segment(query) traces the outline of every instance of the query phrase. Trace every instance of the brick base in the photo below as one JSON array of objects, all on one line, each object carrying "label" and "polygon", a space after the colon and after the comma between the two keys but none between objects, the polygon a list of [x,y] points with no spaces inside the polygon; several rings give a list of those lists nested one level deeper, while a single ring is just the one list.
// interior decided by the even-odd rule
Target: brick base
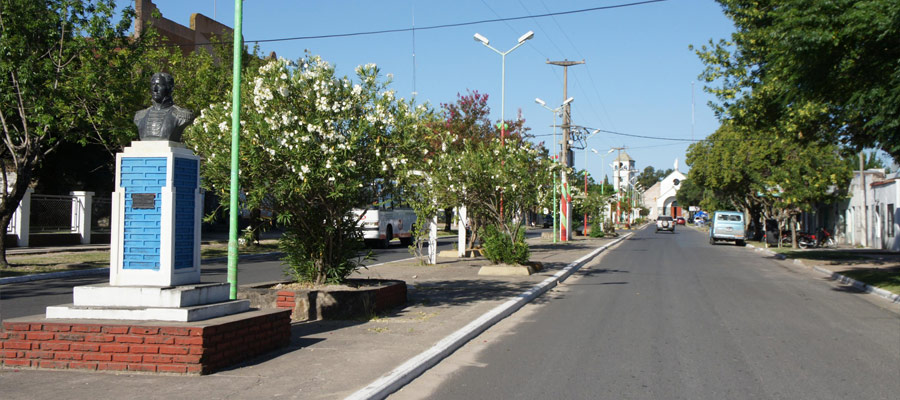
[{"label": "brick base", "polygon": [[280,309],[291,310],[293,321],[303,321],[325,319],[343,319],[364,318],[406,304],[407,298],[407,289],[405,281],[395,280],[361,279],[348,279],[345,284],[333,288],[309,289],[272,289],[279,283],[291,283],[289,282],[271,282],[240,288],[237,295],[237,299],[249,299],[251,307],[264,309]]},{"label": "brick base", "polygon": [[68,320],[48,319],[36,316],[12,319],[3,322],[3,329],[0,333],[0,362],[4,368],[34,368],[102,371],[124,371],[187,374],[206,374],[287,345],[290,340],[290,310],[254,310],[248,312],[202,321],[185,323],[152,321]]}]

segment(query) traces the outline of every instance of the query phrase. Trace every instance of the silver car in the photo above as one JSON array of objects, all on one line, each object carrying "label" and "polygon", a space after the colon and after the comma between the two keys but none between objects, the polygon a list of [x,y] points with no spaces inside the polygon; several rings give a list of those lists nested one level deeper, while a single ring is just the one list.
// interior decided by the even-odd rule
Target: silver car
[{"label": "silver car", "polygon": [[675,222],[671,216],[659,216],[656,222],[657,226],[656,227],[656,233],[662,230],[666,230],[674,233],[675,226]]}]

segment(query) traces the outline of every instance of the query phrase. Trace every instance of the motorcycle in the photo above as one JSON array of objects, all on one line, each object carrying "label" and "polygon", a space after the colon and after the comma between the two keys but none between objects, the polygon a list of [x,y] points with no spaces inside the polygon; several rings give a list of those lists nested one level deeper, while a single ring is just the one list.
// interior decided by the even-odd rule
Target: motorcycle
[{"label": "motorcycle", "polygon": [[803,232],[797,232],[798,237],[797,240],[799,248],[804,249],[813,248],[818,247],[818,242],[816,239],[816,235]]},{"label": "motorcycle", "polygon": [[836,247],[836,242],[832,234],[826,229],[822,228],[819,235],[818,234],[818,239],[816,243],[818,247],[831,248]]},{"label": "motorcycle", "polygon": [[798,244],[801,249],[812,248],[817,248],[821,247],[828,248],[836,247],[836,242],[830,232],[828,232],[826,228],[822,228],[818,235],[814,234],[798,233]]}]

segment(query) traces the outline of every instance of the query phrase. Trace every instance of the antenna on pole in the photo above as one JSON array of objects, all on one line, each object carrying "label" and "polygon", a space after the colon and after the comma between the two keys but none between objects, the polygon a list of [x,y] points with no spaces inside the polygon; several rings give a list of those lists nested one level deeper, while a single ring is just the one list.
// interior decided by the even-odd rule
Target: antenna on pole
[{"label": "antenna on pole", "polygon": [[412,76],[413,80],[412,85],[413,86],[412,95],[413,97],[417,96],[416,83],[416,64],[415,41],[415,8],[413,2],[412,9],[412,51],[412,61],[413,67]]},{"label": "antenna on pole", "polygon": [[691,83],[692,106],[691,123],[692,121],[691,132],[691,139],[693,142],[694,138],[695,115],[694,96],[694,86],[695,82],[693,80]]}]

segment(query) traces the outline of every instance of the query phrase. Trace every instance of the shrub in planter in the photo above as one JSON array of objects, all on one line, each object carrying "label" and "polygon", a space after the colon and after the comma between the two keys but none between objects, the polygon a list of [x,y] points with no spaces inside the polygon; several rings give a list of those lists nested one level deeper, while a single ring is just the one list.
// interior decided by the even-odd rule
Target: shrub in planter
[{"label": "shrub in planter", "polygon": [[508,233],[502,231],[493,225],[486,225],[481,232],[485,257],[495,264],[501,263],[508,264],[523,264],[527,263],[530,257],[530,252],[528,247],[524,240],[524,231],[519,231],[514,241]]},{"label": "shrub in planter", "polygon": [[590,228],[590,234],[589,232],[590,237],[597,238],[601,238],[605,236],[605,234],[603,230],[602,223],[598,220],[600,219],[595,219]]}]

